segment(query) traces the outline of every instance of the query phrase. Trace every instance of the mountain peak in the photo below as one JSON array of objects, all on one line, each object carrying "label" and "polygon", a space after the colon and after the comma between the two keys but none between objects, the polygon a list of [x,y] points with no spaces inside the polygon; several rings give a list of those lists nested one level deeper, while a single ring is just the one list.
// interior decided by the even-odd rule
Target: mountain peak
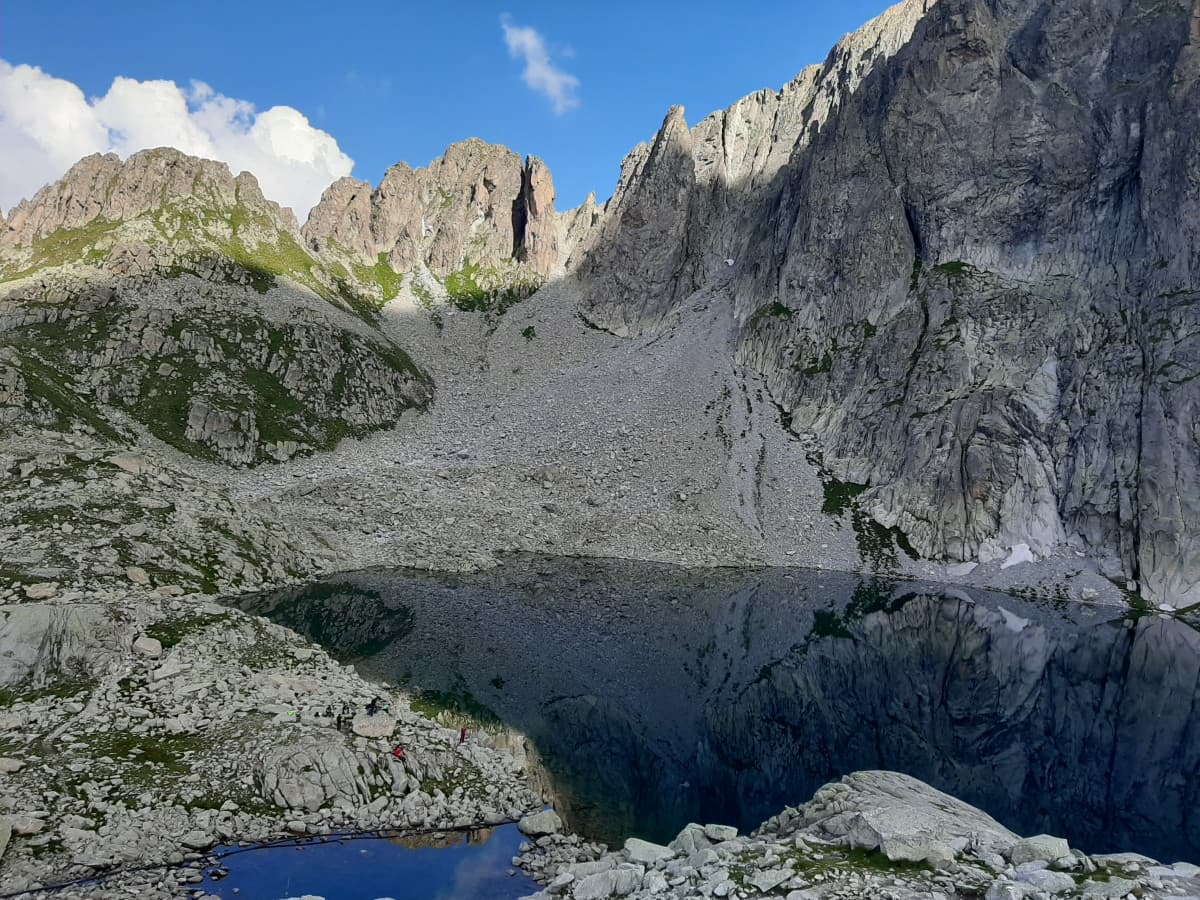
[{"label": "mountain peak", "polygon": [[525,161],[511,149],[474,137],[450,145],[442,156],[416,170],[403,161],[389,168],[380,184],[373,190],[364,182],[343,179],[328,189],[302,229],[306,245],[316,252],[344,256],[357,264],[373,265],[382,257],[395,272],[407,272],[424,265],[441,278],[472,265],[494,266],[519,261],[544,278],[558,263],[553,182],[545,163],[534,156]]},{"label": "mountain peak", "polygon": [[296,232],[295,214],[264,197],[255,177],[246,171],[234,177],[226,163],[191,156],[172,148],[164,147],[136,152],[123,161],[115,154],[94,154],[80,160],[57,182],[47,186],[14,209],[0,240],[0,246],[29,247],[38,239],[65,229],[79,229],[99,222],[124,223],[173,204],[187,204],[220,211],[242,206],[271,221],[281,231]]}]

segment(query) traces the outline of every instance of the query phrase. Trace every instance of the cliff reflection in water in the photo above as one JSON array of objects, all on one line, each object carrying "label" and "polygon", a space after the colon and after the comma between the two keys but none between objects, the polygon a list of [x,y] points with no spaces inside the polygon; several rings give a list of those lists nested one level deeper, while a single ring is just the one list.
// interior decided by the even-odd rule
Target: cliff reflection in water
[{"label": "cliff reflection in water", "polygon": [[255,599],[243,605],[301,632],[371,676],[472,699],[532,741],[561,811],[574,828],[614,843],[631,834],[664,841],[688,821],[727,822],[750,828],[783,806],[807,799],[819,784],[856,769],[885,768],[907,772],[984,809],[1017,831],[1059,833],[1087,851],[1138,850],[1160,858],[1200,861],[1197,766],[1200,743],[1193,706],[1200,669],[1200,634],[1178,620],[1108,609],[1031,603],[1005,595],[802,570],[689,571],[655,564],[520,557],[491,572],[454,576],[405,571],[370,571]]}]

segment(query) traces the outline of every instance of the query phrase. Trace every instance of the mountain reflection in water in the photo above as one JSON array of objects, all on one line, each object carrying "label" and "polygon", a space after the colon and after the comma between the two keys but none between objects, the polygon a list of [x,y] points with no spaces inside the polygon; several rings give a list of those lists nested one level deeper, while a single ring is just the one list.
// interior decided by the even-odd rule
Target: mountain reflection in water
[{"label": "mountain reflection in water", "polygon": [[1030,602],[1003,594],[808,570],[686,570],[657,564],[520,556],[489,572],[460,575],[377,569],[256,598],[240,604],[310,637],[369,676],[447,695],[527,736],[559,810],[574,829],[614,844],[631,835],[666,841],[689,821],[730,823],[750,829],[785,805],[803,802],[820,784],[857,769],[885,768],[907,772],[986,810],[1015,831],[1059,833],[1089,852],[1136,850],[1162,859],[1200,861],[1197,766],[1200,744],[1193,704],[1200,675],[1200,634],[1179,619],[1104,608]]}]

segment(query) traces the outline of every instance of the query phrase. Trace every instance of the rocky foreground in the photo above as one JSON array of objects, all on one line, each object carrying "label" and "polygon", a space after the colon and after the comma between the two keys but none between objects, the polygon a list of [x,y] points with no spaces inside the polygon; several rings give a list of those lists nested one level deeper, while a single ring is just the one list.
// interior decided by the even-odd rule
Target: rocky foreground
[{"label": "rocky foreground", "polygon": [[[186,897],[190,884],[199,883],[204,851],[219,843],[364,830],[485,826],[513,820],[541,807],[511,755],[491,748],[485,736],[460,745],[458,733],[411,712],[406,698],[362,679],[286,629],[191,596],[170,599],[145,590],[122,599],[88,602],[53,600],[6,607],[0,616],[0,882],[6,895],[130,868],[143,870],[95,885],[74,888],[57,896],[109,897],[134,886],[137,897]],[[365,708],[377,694],[390,701],[391,712],[366,715]],[[344,703],[356,710],[349,733],[335,726]],[[406,747],[403,761],[390,755],[397,743]]]},{"label": "rocky foreground", "polygon": [[[1089,855],[1052,836],[1021,838],[978,810],[903,774],[863,771],[821,788],[809,803],[782,811],[749,836],[723,825],[689,825],[666,847],[631,838],[615,853],[565,832],[557,814],[545,810],[516,758],[484,734],[460,745],[458,732],[413,713],[410,699],[382,684],[371,684],[286,628],[200,598],[142,587],[102,600],[56,598],[5,606],[0,613],[0,880],[8,896],[37,897],[45,886],[83,880],[57,897],[201,897],[204,872],[216,864],[205,852],[217,844],[384,829],[448,829],[516,821],[530,839],[517,863],[546,886],[539,896],[594,900],[610,897],[871,898],[1135,898],[1200,897],[1200,867],[1164,864],[1135,854]],[[381,695],[391,711],[368,716],[364,708]],[[348,729],[337,727],[343,703],[355,710]],[[389,753],[397,743],[406,747],[403,761]]]},{"label": "rocky foreground", "polygon": [[[894,772],[858,772],[821,788],[809,803],[780,812],[747,837],[728,826],[690,824],[666,847],[631,838],[620,851],[585,859],[558,834],[541,835],[520,862],[547,886],[536,900],[559,898],[743,898],[776,897],[790,900],[900,900],[967,898],[994,900],[1046,900],[1058,897],[1123,898],[1200,897],[1200,867],[1188,864],[1164,865],[1138,854],[1087,855],[1055,836],[1018,837],[986,814],[915,779]],[[542,821],[538,829],[553,830],[554,823]]]}]

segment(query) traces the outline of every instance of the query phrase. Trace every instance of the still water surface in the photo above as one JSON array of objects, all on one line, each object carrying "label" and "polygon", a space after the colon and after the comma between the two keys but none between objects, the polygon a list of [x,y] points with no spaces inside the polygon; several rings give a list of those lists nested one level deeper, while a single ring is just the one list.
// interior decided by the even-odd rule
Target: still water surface
[{"label": "still water surface", "polygon": [[686,570],[657,564],[519,556],[488,572],[463,576],[376,569],[245,601],[242,606],[297,630],[371,677],[407,684],[525,736],[558,809],[575,829],[617,845],[630,834],[665,842],[689,821],[732,823],[750,829],[785,805],[803,802],[820,784],[857,769],[903,770],[976,805],[1020,833],[1059,833],[1090,853],[1133,849],[1162,859],[1200,862],[1200,719],[1195,712],[1200,663],[1200,633],[1180,620],[1111,608],[1031,602],[1001,594],[806,570]]},{"label": "still water surface", "polygon": [[230,874],[225,878],[204,884],[205,892],[231,900],[273,900],[306,896],[337,900],[370,900],[383,897],[392,900],[515,900],[540,889],[529,877],[513,869],[510,863],[524,837],[511,825],[465,833],[448,833],[441,837],[401,838],[366,837],[242,851],[238,848],[216,848],[218,855],[231,852],[223,861]]}]

